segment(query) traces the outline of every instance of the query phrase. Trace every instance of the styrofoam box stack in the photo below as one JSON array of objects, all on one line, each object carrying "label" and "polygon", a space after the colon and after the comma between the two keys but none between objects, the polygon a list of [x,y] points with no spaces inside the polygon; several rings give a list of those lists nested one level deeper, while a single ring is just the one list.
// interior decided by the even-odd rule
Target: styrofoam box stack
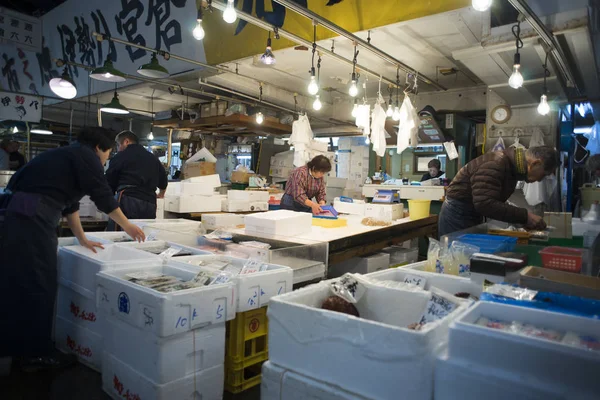
[{"label": "styrofoam box stack", "polygon": [[369,203],[365,205],[365,217],[370,217],[386,222],[392,222],[396,220],[404,218],[403,212],[404,208],[402,204],[377,204]]},{"label": "styrofoam box stack", "polygon": [[487,399],[569,399],[586,400],[597,399],[600,392],[600,383],[596,373],[600,367],[600,352],[581,348],[558,342],[477,325],[477,320],[482,317],[508,322],[515,321],[563,333],[572,332],[583,337],[587,336],[598,337],[600,330],[600,320],[541,310],[481,301],[451,324],[448,346],[448,353],[440,357],[436,366],[435,381],[435,398],[443,400],[450,399],[480,399],[483,392]]},{"label": "styrofoam box stack", "polygon": [[329,266],[328,277],[333,278],[341,276],[347,273],[351,273],[366,274],[387,269],[389,268],[390,262],[390,255],[386,253],[380,253],[364,257],[356,257],[346,261]]},{"label": "styrofoam box stack", "polygon": [[355,200],[351,203],[343,202],[338,198],[334,198],[334,209],[339,213],[354,215],[364,216],[366,211],[366,207],[367,205],[364,201],[360,200]]},{"label": "styrofoam box stack", "polygon": [[312,232],[312,215],[308,213],[297,212],[286,210],[278,210],[259,214],[248,215],[245,219],[245,229],[246,233],[263,233],[271,235],[275,235],[291,237]]},{"label": "styrofoam box stack", "polygon": [[294,160],[294,150],[278,153],[271,157],[269,175],[277,180],[287,180],[294,168],[293,162]]},{"label": "styrofoam box stack", "polygon": [[[264,271],[243,275],[239,275],[233,278],[235,285],[235,296],[237,303],[234,312],[243,312],[259,308],[268,305],[270,300],[275,296],[292,291],[293,285],[293,271],[290,267],[272,264],[267,264],[267,269]],[[170,263],[184,269],[195,268],[201,263],[208,263],[212,261],[223,261],[234,265],[241,268],[245,264],[246,260],[222,255],[206,255],[202,256],[195,256],[179,257]]]},{"label": "styrofoam box stack", "polygon": [[417,267],[416,265],[410,266],[418,262],[419,251],[418,247],[412,248],[405,248],[402,246],[392,246],[381,250],[384,252],[390,254],[390,267],[404,267],[409,268],[424,269],[424,263],[420,263],[421,267]]},{"label": "styrofoam box stack", "polygon": [[338,151],[338,155],[337,174],[338,178],[350,179],[351,158],[351,154],[349,149],[347,150],[342,150]]},{"label": "styrofoam box stack", "polygon": [[189,213],[196,212],[200,213],[205,212],[221,212],[221,196],[215,192],[214,194],[208,195],[183,195],[165,196],[165,206],[163,210],[176,213]]},{"label": "styrofoam box stack", "polygon": [[163,221],[147,224],[142,228],[146,236],[147,240],[162,240],[172,242],[191,247],[197,246],[199,236],[204,233],[203,227],[201,222],[188,220],[185,222],[179,222],[171,223],[170,220],[161,220]]},{"label": "styrofoam box stack", "polygon": [[[143,272],[156,273],[177,277],[185,281],[193,279],[202,268],[170,262],[161,266],[149,268],[134,268],[99,272],[98,277],[97,306],[102,315],[106,316],[105,352],[102,371],[104,390],[115,398],[123,395],[122,390],[127,390],[143,398],[156,399],[193,398],[200,393],[202,398],[220,399],[223,391],[225,342],[225,321],[235,318],[236,304],[235,282],[231,282],[166,293],[162,293],[128,281],[127,274]],[[219,274],[217,270],[203,269],[212,276]]]},{"label": "styrofoam box stack", "polygon": [[231,212],[267,211],[268,211],[268,202],[270,197],[268,191],[254,191],[228,190],[227,200],[222,211]]},{"label": "styrofoam box stack", "polygon": [[163,264],[159,257],[133,249],[122,248],[114,244],[106,244],[105,249],[95,253],[81,246],[67,246],[59,248],[58,257],[58,271],[59,283],[56,308],[55,333],[56,346],[62,351],[76,354],[81,362],[99,371],[102,363],[103,339],[105,332],[105,320],[99,315],[96,305],[96,275],[99,271],[113,269],[125,268],[133,266],[157,266]]},{"label": "styrofoam box stack", "polygon": [[268,211],[269,207],[268,202],[254,202],[250,203],[242,201],[232,201],[228,200],[222,205],[222,209],[221,211],[233,213],[238,212],[246,212],[257,211],[255,212],[264,211]]},{"label": "styrofoam box stack", "polygon": [[203,226],[207,229],[212,229],[227,228],[236,227],[244,224],[244,216],[242,215],[227,213],[219,213],[217,214],[207,214],[202,216],[202,222]]},{"label": "styrofoam box stack", "polygon": [[467,308],[471,302],[454,298],[458,307],[446,317],[424,325],[421,331],[407,329],[408,325],[418,322],[426,309],[432,293],[411,285],[398,283],[394,288],[371,283],[355,305],[360,314],[361,318],[321,309],[321,303],[332,294],[329,280],[272,299],[268,309],[269,327],[269,354],[270,362],[287,370],[334,385],[356,395],[376,399],[396,399],[401,392],[403,398],[414,400],[431,400],[433,392],[434,360],[447,344],[448,325]]}]

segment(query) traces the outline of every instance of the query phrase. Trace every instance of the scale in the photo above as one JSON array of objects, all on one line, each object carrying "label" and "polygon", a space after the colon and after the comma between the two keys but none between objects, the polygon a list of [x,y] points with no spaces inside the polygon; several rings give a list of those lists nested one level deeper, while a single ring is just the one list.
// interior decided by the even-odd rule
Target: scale
[{"label": "scale", "polygon": [[397,189],[391,189],[389,190],[378,190],[373,198],[372,203],[387,204],[400,203],[400,197]]}]

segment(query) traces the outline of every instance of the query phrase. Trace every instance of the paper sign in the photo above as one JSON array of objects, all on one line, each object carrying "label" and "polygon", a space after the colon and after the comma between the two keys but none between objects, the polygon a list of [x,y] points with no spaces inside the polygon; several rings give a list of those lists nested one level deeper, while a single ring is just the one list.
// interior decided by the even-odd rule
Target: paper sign
[{"label": "paper sign", "polygon": [[415,285],[424,289],[426,285],[427,281],[425,278],[419,276],[407,274],[404,279],[404,283],[407,283]]},{"label": "paper sign", "polygon": [[357,303],[364,294],[366,292],[366,288],[352,276],[350,274],[346,274],[334,282],[331,283],[331,288],[334,294],[346,300],[351,303]]},{"label": "paper sign", "polygon": [[183,250],[182,249],[178,247],[173,246],[159,254],[159,256],[161,256],[168,259],[181,252]]},{"label": "paper sign", "polygon": [[436,321],[442,319],[448,315],[456,309],[458,305],[446,298],[433,292],[431,297],[427,304],[425,311],[419,323],[424,324]]},{"label": "paper sign", "polygon": [[261,268],[263,264],[262,262],[254,260],[248,260],[245,264],[240,273],[240,275],[243,275],[255,273],[261,271]]},{"label": "paper sign", "polygon": [[11,120],[33,122],[38,122],[41,120],[42,112],[42,101],[41,97],[31,95],[17,94],[10,92],[0,91],[0,119],[5,120]]},{"label": "paper sign", "polygon": [[454,142],[445,142],[444,145],[446,151],[448,156],[448,159],[451,160],[457,159],[459,156],[455,145]]}]

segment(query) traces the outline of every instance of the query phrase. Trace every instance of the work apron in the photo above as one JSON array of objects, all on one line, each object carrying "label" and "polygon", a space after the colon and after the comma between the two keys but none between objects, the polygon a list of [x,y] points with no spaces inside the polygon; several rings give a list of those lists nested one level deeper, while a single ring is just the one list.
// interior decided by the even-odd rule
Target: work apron
[{"label": "work apron", "polygon": [[285,194],[284,194],[280,203],[280,208],[285,210],[289,210],[293,211],[302,212],[312,213],[312,208],[301,204],[295,201],[291,195]]},{"label": "work apron", "polygon": [[[126,194],[127,190],[136,187],[134,186],[123,186],[118,188],[115,197],[121,210],[128,219],[156,219],[156,204],[132,197]],[[109,219],[107,230],[110,231],[117,231],[121,228],[111,219]]]},{"label": "work apron", "polygon": [[474,205],[470,202],[455,200],[446,198],[442,206],[438,221],[438,232],[440,238],[445,235],[470,228],[478,225],[483,222],[483,218],[475,209]]},{"label": "work apron", "polygon": [[56,229],[61,217],[61,207],[49,198],[34,194],[18,192],[0,195],[0,322],[0,357],[39,356],[49,355],[53,352],[52,331],[54,310],[57,288],[57,238]]}]

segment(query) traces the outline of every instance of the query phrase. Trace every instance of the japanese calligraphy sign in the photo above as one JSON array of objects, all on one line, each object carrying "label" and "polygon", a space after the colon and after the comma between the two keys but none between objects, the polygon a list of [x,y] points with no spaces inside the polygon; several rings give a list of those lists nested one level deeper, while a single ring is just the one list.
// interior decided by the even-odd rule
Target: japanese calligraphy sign
[{"label": "japanese calligraphy sign", "polygon": [[38,122],[41,120],[42,112],[42,100],[39,96],[18,94],[8,92],[0,91],[0,119],[5,120],[11,120],[31,122]]},{"label": "japanese calligraphy sign", "polygon": [[23,49],[33,51],[40,51],[42,42],[42,28],[40,19],[27,16],[17,12],[4,8],[0,8],[0,44],[11,43],[17,45]]}]

